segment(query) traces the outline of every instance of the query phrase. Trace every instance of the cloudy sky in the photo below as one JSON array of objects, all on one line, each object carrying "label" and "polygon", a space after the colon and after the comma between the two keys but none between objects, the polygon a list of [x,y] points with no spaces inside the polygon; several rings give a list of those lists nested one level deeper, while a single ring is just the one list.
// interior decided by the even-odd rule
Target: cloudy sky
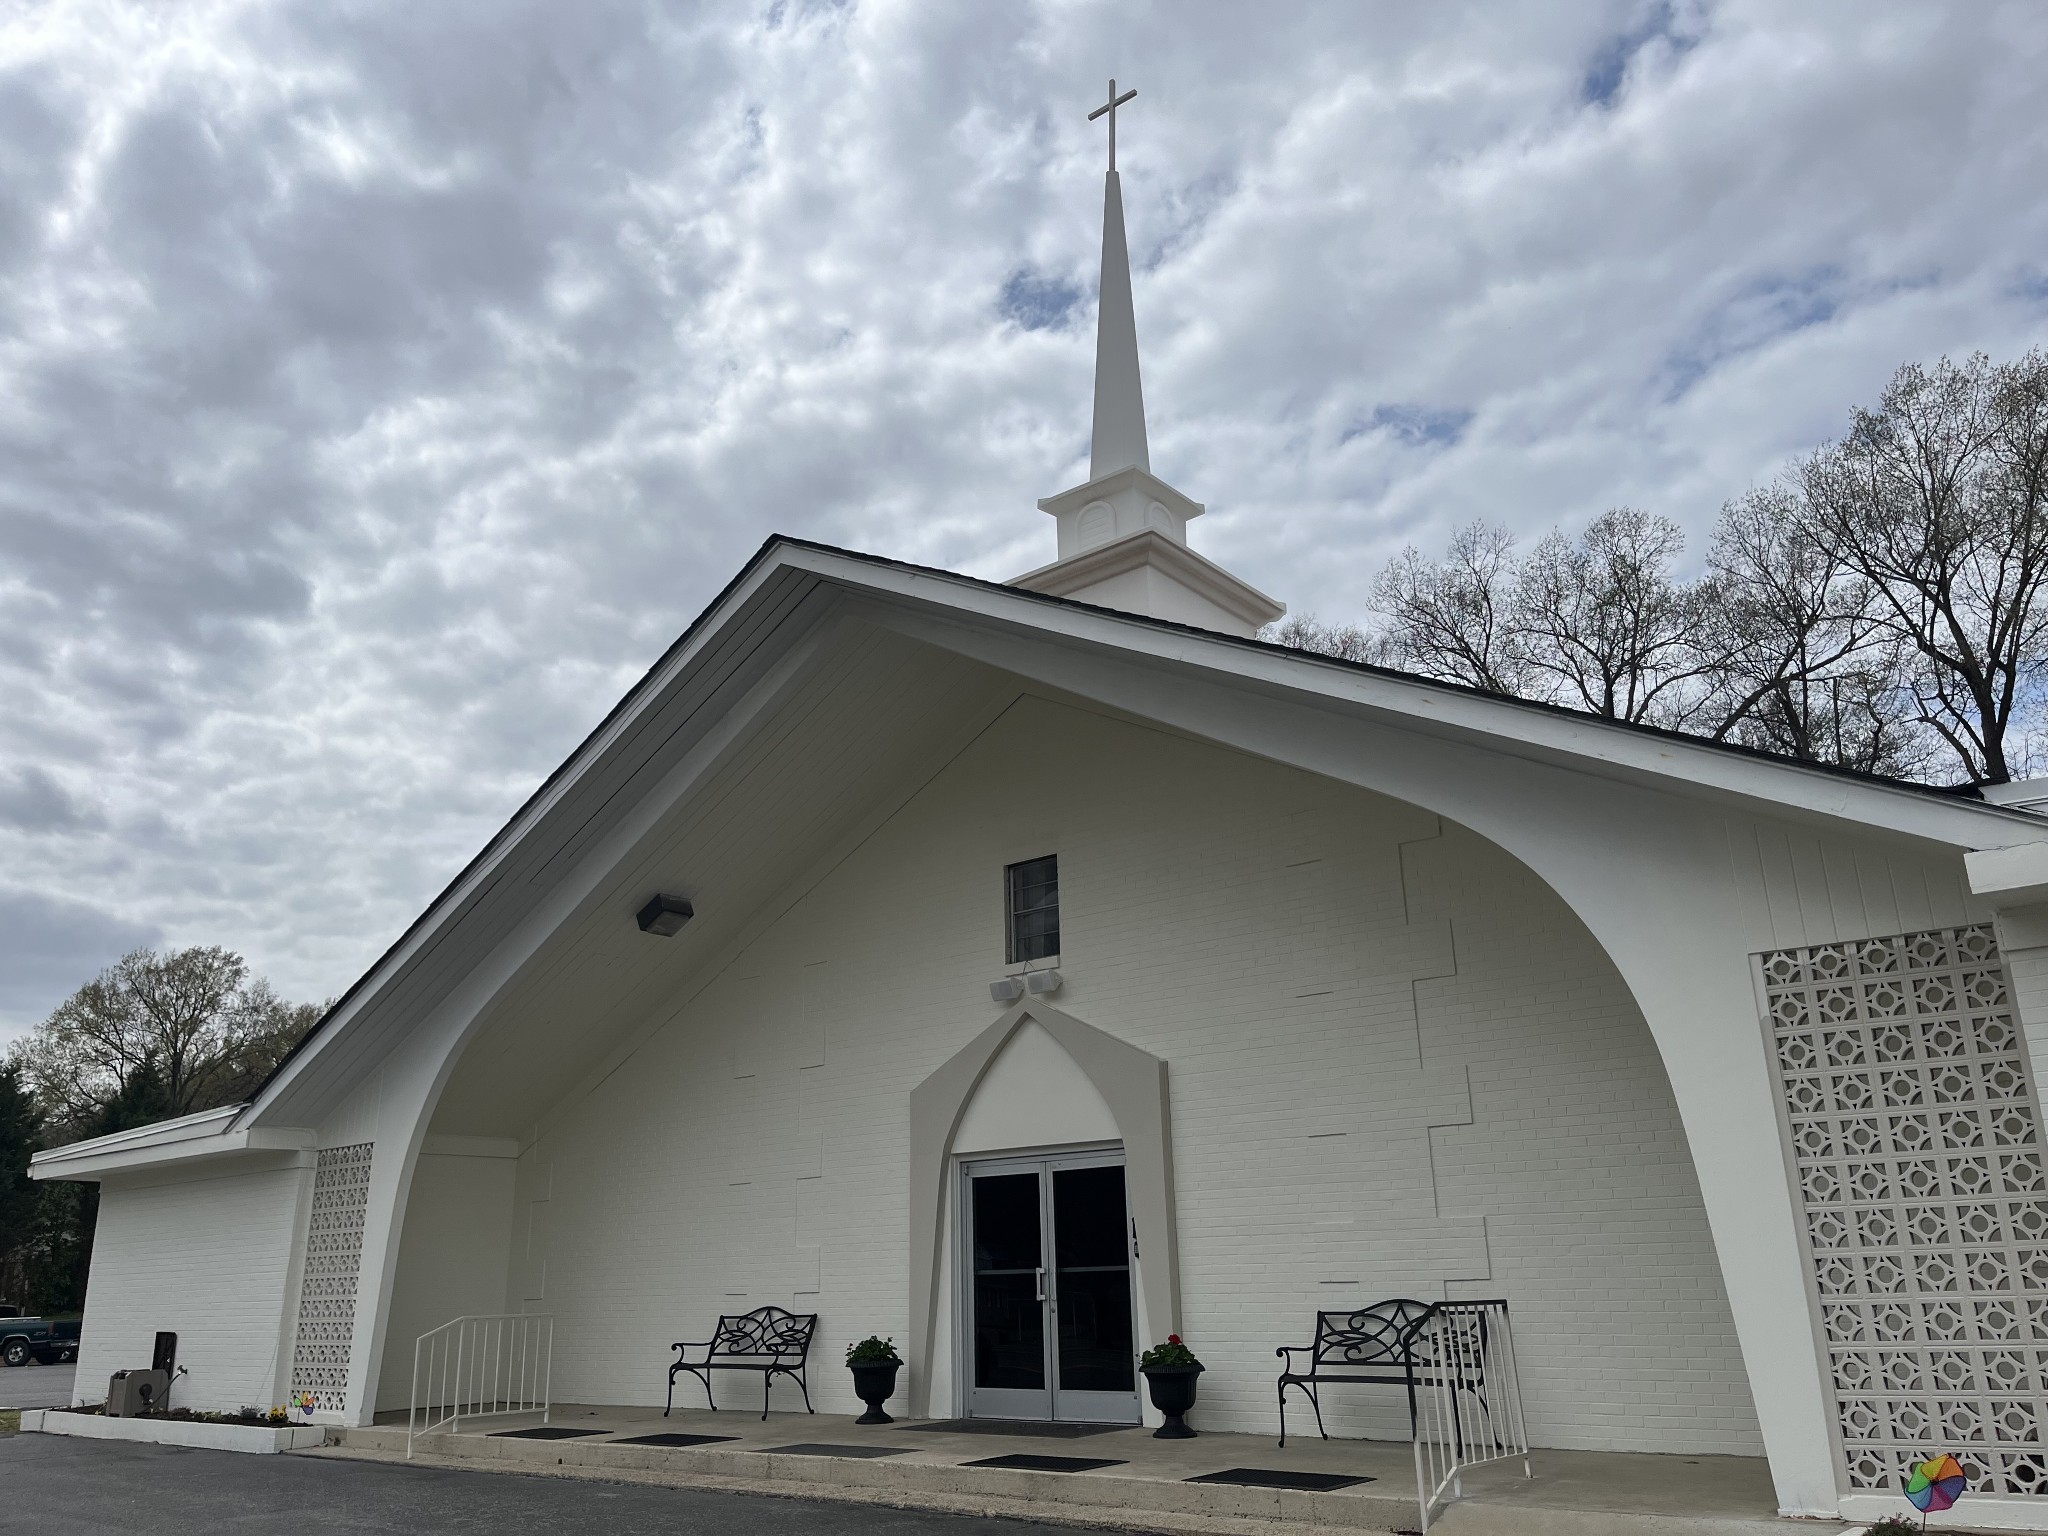
[{"label": "cloudy sky", "polygon": [[608,0],[336,0],[136,6],[0,1],[0,1039],[24,1029],[122,949],[153,941],[234,946],[296,998],[334,994],[373,958],[773,530],[1000,578],[1052,558],[1052,528],[1032,501],[1085,478],[1102,142],[1085,118],[1110,74],[1141,91],[1120,129],[1155,469],[1209,506],[1197,544],[1300,611],[1353,619],[1379,562],[1479,514],[1532,534],[1631,502],[1703,531],[1721,504],[1832,432],[1906,360],[2048,342],[2048,11],[2036,4],[1427,4],[615,4]]}]

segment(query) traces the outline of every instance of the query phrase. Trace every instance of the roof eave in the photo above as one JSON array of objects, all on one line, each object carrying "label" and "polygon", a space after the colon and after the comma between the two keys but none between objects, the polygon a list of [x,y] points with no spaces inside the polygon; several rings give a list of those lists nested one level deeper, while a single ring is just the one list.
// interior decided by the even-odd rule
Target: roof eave
[{"label": "roof eave", "polygon": [[2048,821],[2031,813],[1743,750],[1260,642],[777,534],[771,539],[384,955],[351,987],[243,1110],[242,1125],[254,1125],[280,1093],[306,1071],[349,1021],[375,1005],[379,985],[429,943],[493,866],[695,657],[741,617],[763,586],[784,570],[796,570],[860,595],[1119,651],[1161,664],[1199,667],[1237,686],[1282,691],[1420,729],[1452,733],[1505,750],[1575,764],[1588,771],[1625,774],[1857,823],[1970,850],[2048,842]]},{"label": "roof eave", "polygon": [[298,1153],[314,1145],[312,1132],[294,1129],[237,1128],[236,1121],[247,1105],[236,1104],[37,1152],[30,1159],[29,1174],[33,1180],[95,1180],[105,1175],[261,1153]]},{"label": "roof eave", "polygon": [[1794,760],[1406,674],[981,580],[789,539],[790,554],[823,578],[855,579],[853,567],[901,574],[859,584],[915,600],[930,600],[934,583],[950,584],[966,601],[954,603],[990,618],[1137,653],[1168,664],[1192,664],[1256,687],[1309,694],[1425,729],[1447,730],[1500,747],[1576,763],[1590,772],[1624,771],[1692,790],[1709,790],[1791,810],[1837,818],[1968,849],[2048,842],[2048,818],[1963,795]]}]

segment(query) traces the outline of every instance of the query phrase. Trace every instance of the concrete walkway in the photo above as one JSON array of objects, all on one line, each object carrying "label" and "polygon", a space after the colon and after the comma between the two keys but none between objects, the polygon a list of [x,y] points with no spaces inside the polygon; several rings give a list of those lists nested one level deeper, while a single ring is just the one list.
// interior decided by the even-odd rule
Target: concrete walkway
[{"label": "concrete walkway", "polygon": [[[772,1413],[766,1422],[743,1411],[677,1410],[667,1421],[654,1409],[568,1405],[555,1409],[550,1428],[592,1432],[547,1440],[502,1433],[540,1425],[536,1415],[420,1438],[414,1458],[427,1464],[804,1496],[1132,1529],[1252,1536],[1331,1531],[1415,1531],[1419,1525],[1411,1451],[1405,1443],[1292,1439],[1284,1452],[1267,1436],[1206,1433],[1193,1440],[1159,1441],[1146,1429],[1119,1429],[1076,1437],[973,1433],[923,1427],[915,1420],[866,1428],[843,1416]],[[1779,1521],[1762,1459],[1537,1451],[1533,1479],[1523,1478],[1519,1461],[1480,1469],[1465,1478],[1465,1498],[1439,1513],[1431,1528],[1454,1536],[1742,1536],[1841,1529],[1826,1523]],[[1192,1477],[1245,1468],[1369,1479],[1348,1487],[1321,1491],[1188,1481]],[[336,1444],[310,1455],[404,1458],[403,1422],[338,1432]],[[1088,1459],[1110,1464],[1071,1471],[969,1464],[1017,1455]],[[685,1448],[629,1443],[634,1437],[662,1433],[732,1437]]]}]

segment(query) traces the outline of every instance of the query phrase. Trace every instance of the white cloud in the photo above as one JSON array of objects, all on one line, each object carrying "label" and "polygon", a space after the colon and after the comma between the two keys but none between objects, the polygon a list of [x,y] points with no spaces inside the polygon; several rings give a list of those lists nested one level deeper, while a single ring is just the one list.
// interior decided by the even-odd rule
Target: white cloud
[{"label": "white cloud", "polygon": [[[54,3],[0,21],[0,879],[38,914],[0,1019],[19,1029],[132,938],[229,944],[300,997],[336,993],[375,956],[771,530],[1001,577],[1049,558],[1052,530],[1031,502],[1078,479],[1085,461],[1101,142],[1083,118],[1111,73],[1141,91],[1120,127],[1156,468],[1210,506],[1203,546],[1296,607],[1351,618],[1379,561],[1479,513],[1530,533],[1634,502],[1702,531],[1720,504],[1842,424],[1903,360],[2048,341],[2048,206],[2039,195],[2048,19],[2028,4],[1792,11],[1773,5],[1325,5],[711,6],[671,12],[592,4],[153,7]],[[77,904],[111,917],[73,944]]]}]

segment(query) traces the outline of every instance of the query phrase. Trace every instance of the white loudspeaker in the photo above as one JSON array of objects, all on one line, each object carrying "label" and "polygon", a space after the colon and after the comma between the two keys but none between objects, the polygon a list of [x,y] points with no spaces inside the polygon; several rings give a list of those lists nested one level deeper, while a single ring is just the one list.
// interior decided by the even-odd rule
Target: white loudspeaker
[{"label": "white loudspeaker", "polygon": [[1029,992],[1034,996],[1048,996],[1057,992],[1063,983],[1060,972],[1055,969],[1029,972],[1025,981]]},{"label": "white loudspeaker", "polygon": [[990,995],[995,1002],[1003,1004],[1014,1002],[1023,995],[1024,985],[1018,977],[1005,977],[990,984]]}]

